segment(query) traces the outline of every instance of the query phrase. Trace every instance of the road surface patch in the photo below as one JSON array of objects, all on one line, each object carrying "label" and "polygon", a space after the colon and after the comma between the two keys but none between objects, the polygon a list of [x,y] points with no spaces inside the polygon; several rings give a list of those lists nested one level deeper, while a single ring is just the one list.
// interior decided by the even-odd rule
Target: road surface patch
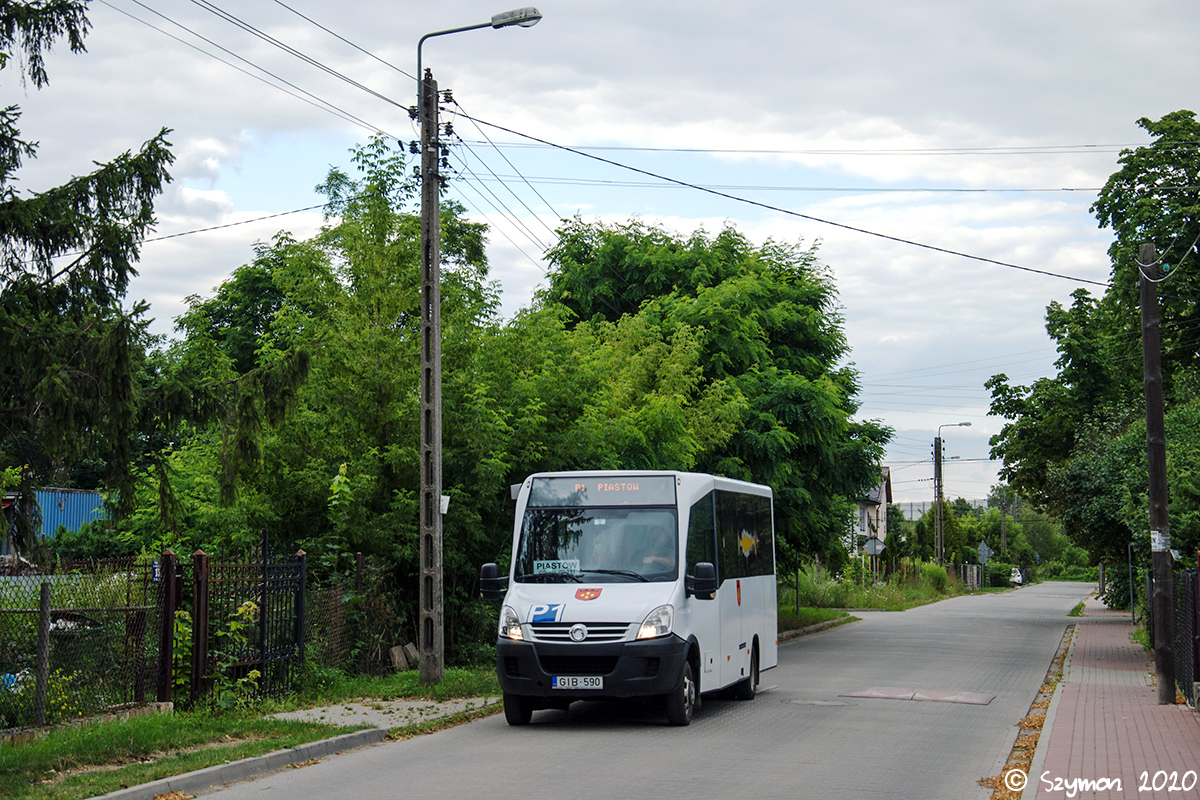
[{"label": "road surface patch", "polygon": [[861,691],[840,694],[839,697],[905,700],[931,702],[941,702],[976,705],[988,705],[997,695],[956,690],[914,689],[891,687],[872,687]]}]

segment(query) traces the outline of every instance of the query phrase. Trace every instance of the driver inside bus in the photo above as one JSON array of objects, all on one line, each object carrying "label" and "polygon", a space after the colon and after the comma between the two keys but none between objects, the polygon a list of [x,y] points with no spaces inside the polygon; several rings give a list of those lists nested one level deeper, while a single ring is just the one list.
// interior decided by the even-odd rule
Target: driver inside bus
[{"label": "driver inside bus", "polygon": [[674,543],[669,532],[664,526],[658,525],[650,527],[647,538],[647,545],[639,554],[640,558],[639,563],[643,565],[655,565],[660,566],[665,570],[673,569],[675,565],[675,553]]}]

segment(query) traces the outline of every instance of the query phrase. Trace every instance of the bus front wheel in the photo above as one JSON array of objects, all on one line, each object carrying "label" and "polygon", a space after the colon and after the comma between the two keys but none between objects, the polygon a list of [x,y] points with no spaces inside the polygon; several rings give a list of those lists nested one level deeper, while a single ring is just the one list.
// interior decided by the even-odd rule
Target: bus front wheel
[{"label": "bus front wheel", "polygon": [[698,690],[690,661],[685,661],[682,680],[679,686],[666,697],[666,714],[669,724],[677,726],[686,726],[690,724],[697,704]]},{"label": "bus front wheel", "polygon": [[503,701],[505,717],[509,725],[519,726],[528,724],[531,720],[533,710],[533,703],[532,698],[509,694],[503,694]]}]

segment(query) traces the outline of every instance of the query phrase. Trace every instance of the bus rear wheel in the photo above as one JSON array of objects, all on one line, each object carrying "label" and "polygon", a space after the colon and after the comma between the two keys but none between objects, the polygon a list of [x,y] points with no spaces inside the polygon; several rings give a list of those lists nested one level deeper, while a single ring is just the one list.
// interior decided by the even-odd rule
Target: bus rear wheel
[{"label": "bus rear wheel", "polygon": [[736,700],[750,700],[754,699],[759,681],[759,658],[757,645],[755,645],[751,657],[750,675],[745,679],[735,685],[733,694]]}]

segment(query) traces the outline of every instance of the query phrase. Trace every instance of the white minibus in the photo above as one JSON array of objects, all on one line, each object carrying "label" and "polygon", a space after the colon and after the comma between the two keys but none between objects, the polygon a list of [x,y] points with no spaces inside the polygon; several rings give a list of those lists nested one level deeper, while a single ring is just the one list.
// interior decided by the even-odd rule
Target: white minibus
[{"label": "white minibus", "polygon": [[503,598],[497,646],[497,667],[507,721],[514,726],[528,724],[535,709],[565,708],[578,699],[661,697],[669,723],[688,726],[702,694],[727,688],[739,699],[753,699],[761,671],[777,665],[776,591],[772,492],[769,487],[710,475],[667,471],[599,471],[534,474],[512,490],[517,503],[510,568],[505,578],[493,562],[481,567],[481,591],[486,598]]}]

